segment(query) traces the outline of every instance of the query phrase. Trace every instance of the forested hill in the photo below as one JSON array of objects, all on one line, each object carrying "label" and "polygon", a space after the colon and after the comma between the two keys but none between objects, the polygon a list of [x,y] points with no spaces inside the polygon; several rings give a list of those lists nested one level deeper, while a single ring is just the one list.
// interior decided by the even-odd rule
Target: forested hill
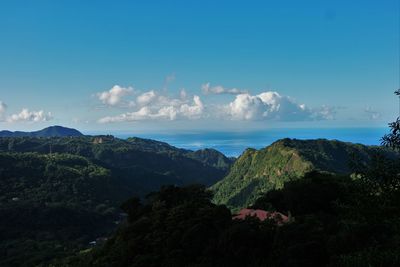
[{"label": "forested hill", "polygon": [[5,130],[4,131],[0,131],[0,137],[55,137],[78,136],[82,136],[83,134],[77,130],[76,129],[68,128],[60,126],[51,126],[38,131],[29,132],[17,131],[14,132]]},{"label": "forested hill", "polygon": [[335,140],[330,141],[325,139],[311,140],[282,139],[261,150],[247,149],[236,161],[228,175],[222,180],[212,187],[215,193],[214,200],[216,203],[225,204],[232,208],[238,208],[251,205],[261,194],[276,188],[282,188],[285,182],[301,178],[305,173],[315,170],[326,172],[342,174],[351,174],[351,162],[354,160],[367,164],[374,155],[382,153],[390,157],[397,157],[395,153],[384,148],[343,142]]},{"label": "forested hill", "polygon": [[34,152],[42,154],[61,153],[77,155],[84,157],[95,162],[103,167],[112,169],[115,176],[117,173],[136,185],[138,190],[142,195],[154,190],[158,190],[160,185],[165,183],[162,181],[153,181],[147,177],[153,174],[162,175],[170,178],[168,183],[180,185],[196,183],[211,185],[222,178],[228,170],[233,160],[224,156],[223,154],[215,150],[209,154],[207,161],[203,155],[192,151],[177,148],[165,143],[147,139],[135,138],[130,138],[126,140],[120,139],[109,135],[104,136],[59,137],[45,138],[24,137],[0,138],[0,152]]},{"label": "forested hill", "polygon": [[126,186],[121,179],[111,177],[111,171],[98,165],[94,164],[84,157],[67,154],[14,153],[0,152],[0,250],[4,253],[0,259],[0,266],[35,266],[40,263],[44,264],[51,259],[67,256],[74,251],[87,248],[89,242],[99,237],[106,236],[115,228],[115,221],[119,220],[119,206],[121,202],[133,193],[133,189]]},{"label": "forested hill", "polygon": [[165,143],[145,139],[135,138],[124,140],[108,136],[81,136],[77,137],[0,137],[0,251],[5,253],[0,260],[0,266],[34,266],[88,248],[89,242],[100,238],[107,237],[121,219],[119,205],[132,196],[144,197],[148,193],[159,190],[162,185],[188,185],[197,183],[211,185],[226,175],[232,161],[219,152],[214,150],[206,156],[202,153],[176,148]]}]

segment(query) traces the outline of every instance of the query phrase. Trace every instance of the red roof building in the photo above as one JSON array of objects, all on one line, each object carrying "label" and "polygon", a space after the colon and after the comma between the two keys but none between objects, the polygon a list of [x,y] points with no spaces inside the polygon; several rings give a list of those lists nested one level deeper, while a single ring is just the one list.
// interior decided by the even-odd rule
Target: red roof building
[{"label": "red roof building", "polygon": [[256,210],[252,209],[242,209],[239,213],[234,216],[233,215],[233,219],[238,219],[243,220],[247,217],[250,216],[258,218],[261,222],[267,219],[272,220],[274,220],[278,225],[282,225],[289,222],[289,217],[279,212],[271,212],[263,210],[257,209]]}]

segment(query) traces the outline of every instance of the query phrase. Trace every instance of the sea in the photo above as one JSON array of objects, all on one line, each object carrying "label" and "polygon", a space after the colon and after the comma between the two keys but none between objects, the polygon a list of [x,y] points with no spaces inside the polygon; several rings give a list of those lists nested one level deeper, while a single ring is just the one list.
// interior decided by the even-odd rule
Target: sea
[{"label": "sea", "polygon": [[223,153],[227,156],[234,157],[239,157],[246,148],[253,148],[258,149],[263,148],[282,138],[309,139],[317,139],[321,138],[331,140],[337,140],[368,145],[379,145],[383,135],[388,132],[388,128],[379,128],[329,128],[313,129],[290,128],[284,129],[280,128],[252,131],[228,132],[203,131],[164,133],[149,133],[119,132],[117,131],[112,133],[115,137],[124,138],[133,137],[133,136],[161,141],[165,142],[177,147],[191,150],[195,150],[207,148],[213,148]]}]

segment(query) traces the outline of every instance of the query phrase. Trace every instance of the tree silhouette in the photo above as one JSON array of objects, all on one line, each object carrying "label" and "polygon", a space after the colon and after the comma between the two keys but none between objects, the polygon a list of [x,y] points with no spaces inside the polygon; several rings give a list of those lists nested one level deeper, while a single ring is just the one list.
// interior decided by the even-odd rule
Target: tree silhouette
[{"label": "tree silhouette", "polygon": [[[389,128],[391,129],[391,133],[389,134],[385,134],[381,139],[381,144],[384,146],[389,147],[396,150],[400,150],[400,117],[397,117],[396,121],[389,123]],[[400,89],[399,89],[393,93],[398,96],[400,101]]]}]

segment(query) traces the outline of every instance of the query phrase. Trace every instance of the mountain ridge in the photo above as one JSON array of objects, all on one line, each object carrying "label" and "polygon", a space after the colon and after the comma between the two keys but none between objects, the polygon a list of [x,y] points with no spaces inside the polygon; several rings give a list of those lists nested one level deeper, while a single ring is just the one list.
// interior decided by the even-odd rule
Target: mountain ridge
[{"label": "mountain ridge", "polygon": [[226,164],[214,165],[222,159],[230,160],[221,153],[213,151],[213,158],[205,162],[203,157],[192,156],[193,151],[176,148],[168,144],[148,139],[133,138],[126,140],[107,135],[99,136],[53,137],[0,137],[0,250],[6,252],[8,257],[0,259],[0,266],[35,266],[54,258],[62,258],[88,248],[88,243],[98,239],[102,240],[109,235],[124,218],[119,208],[121,203],[131,197],[135,196],[142,199],[151,192],[158,191],[161,187],[169,185],[181,186],[193,184],[205,184],[209,186],[225,176],[230,164],[228,160]]},{"label": "mountain ridge", "polygon": [[6,130],[0,131],[0,137],[68,137],[68,136],[72,137],[83,136],[83,134],[79,131],[75,129],[56,125],[54,126],[47,127],[41,130],[29,132],[23,131],[12,131]]},{"label": "mountain ridge", "polygon": [[218,204],[225,204],[229,207],[235,209],[245,207],[251,205],[262,194],[274,189],[282,188],[285,182],[300,179],[307,173],[312,171],[316,171],[340,174],[348,174],[352,173],[350,164],[356,157],[363,165],[370,161],[374,154],[383,153],[391,157],[397,157],[396,153],[377,146],[369,146],[334,140],[321,139],[309,140],[302,140],[285,138],[281,139],[262,149],[258,150],[250,148],[245,150],[241,156],[236,160],[227,176],[210,188],[214,191],[214,201]]}]

